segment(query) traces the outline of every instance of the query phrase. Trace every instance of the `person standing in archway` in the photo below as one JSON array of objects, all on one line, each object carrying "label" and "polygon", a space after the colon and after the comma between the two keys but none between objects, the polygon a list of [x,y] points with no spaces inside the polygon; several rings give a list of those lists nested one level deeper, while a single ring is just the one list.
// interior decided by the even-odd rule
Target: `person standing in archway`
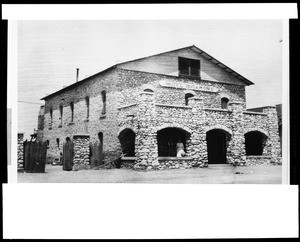
[{"label": "person standing in archway", "polygon": [[177,153],[177,157],[181,157],[185,156],[184,146],[182,142],[180,141],[182,140],[179,140],[176,146]]}]

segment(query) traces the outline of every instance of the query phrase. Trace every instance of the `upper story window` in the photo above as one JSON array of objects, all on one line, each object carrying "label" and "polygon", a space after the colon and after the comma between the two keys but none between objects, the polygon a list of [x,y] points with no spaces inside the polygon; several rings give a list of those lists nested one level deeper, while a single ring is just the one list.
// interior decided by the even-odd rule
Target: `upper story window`
[{"label": "upper story window", "polygon": [[63,115],[63,106],[61,106],[63,105],[59,106],[60,114],[60,125],[62,125]]},{"label": "upper story window", "polygon": [[53,109],[50,109],[50,127],[52,127],[53,121]]},{"label": "upper story window", "polygon": [[188,76],[194,76],[199,77],[200,75],[200,60],[186,58],[180,57],[178,59],[178,65],[179,75]]},{"label": "upper story window", "polygon": [[101,114],[104,115],[106,114],[106,91],[102,91],[101,93],[102,101],[103,107],[102,105],[102,110]]},{"label": "upper story window", "polygon": [[228,105],[229,99],[224,97],[224,98],[221,99],[221,108],[223,109],[227,109],[228,107]]},{"label": "upper story window", "polygon": [[70,103],[71,117],[71,122],[75,121],[74,120],[74,103],[72,102]]},{"label": "upper story window", "polygon": [[86,119],[89,119],[89,105],[90,107],[89,97],[86,97],[85,99],[87,111],[86,115]]}]

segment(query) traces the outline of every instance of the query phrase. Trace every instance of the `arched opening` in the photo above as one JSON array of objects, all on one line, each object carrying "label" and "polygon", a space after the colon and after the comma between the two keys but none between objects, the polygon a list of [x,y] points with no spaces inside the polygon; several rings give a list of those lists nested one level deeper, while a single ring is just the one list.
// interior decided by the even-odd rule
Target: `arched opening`
[{"label": "arched opening", "polygon": [[227,109],[228,107],[228,105],[229,99],[224,97],[221,99],[221,108],[223,109]]},{"label": "arched opening", "polygon": [[180,140],[182,144],[183,142],[185,153],[186,151],[186,141],[190,138],[190,134],[182,129],[176,128],[165,128],[161,130],[160,129],[157,133],[158,151],[158,156],[163,157],[176,157],[177,155],[177,144]]},{"label": "arched opening", "polygon": [[144,92],[149,92],[153,93],[155,91],[151,90],[153,89],[148,88],[144,89]]},{"label": "arched opening", "polygon": [[56,142],[58,149],[60,146],[60,142],[59,138],[56,138]]},{"label": "arched opening", "polygon": [[185,105],[188,106],[189,98],[193,97],[194,95],[191,93],[186,93],[185,96]]},{"label": "arched opening", "polygon": [[227,163],[227,159],[226,157],[227,153],[227,149],[229,142],[230,138],[230,134],[220,129],[215,129],[208,131],[206,134],[207,147],[208,157],[208,163],[211,164],[225,164]]},{"label": "arched opening", "polygon": [[98,133],[98,137],[100,144],[104,145],[103,144],[103,133],[101,132]]},{"label": "arched opening", "polygon": [[252,131],[245,134],[245,141],[246,155],[262,155],[265,144],[265,142],[267,138],[264,134],[258,131]]},{"label": "arched opening", "polygon": [[135,155],[135,134],[133,130],[126,128],[128,129],[125,129],[120,133],[118,137],[121,145],[122,153],[127,157],[134,157]]}]

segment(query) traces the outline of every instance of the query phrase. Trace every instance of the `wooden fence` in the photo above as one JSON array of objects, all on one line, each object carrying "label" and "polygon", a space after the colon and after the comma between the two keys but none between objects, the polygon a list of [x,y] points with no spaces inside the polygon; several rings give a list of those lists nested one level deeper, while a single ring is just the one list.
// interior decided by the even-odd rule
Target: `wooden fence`
[{"label": "wooden fence", "polygon": [[25,172],[34,173],[41,173],[45,172],[46,157],[47,151],[47,143],[45,142],[30,141],[26,141],[23,143],[24,147],[24,170]]}]

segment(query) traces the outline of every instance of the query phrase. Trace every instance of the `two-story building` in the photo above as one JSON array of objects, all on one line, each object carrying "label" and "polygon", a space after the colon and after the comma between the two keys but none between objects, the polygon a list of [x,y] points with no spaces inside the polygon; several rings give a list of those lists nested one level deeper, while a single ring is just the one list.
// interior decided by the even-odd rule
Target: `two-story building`
[{"label": "two-story building", "polygon": [[[43,98],[45,102],[43,109],[44,115],[43,140],[49,142],[49,155],[55,156],[58,149],[68,136],[81,147],[81,151],[87,151],[88,143],[98,140],[102,145],[105,162],[120,157],[121,152],[125,153],[124,165],[137,168],[153,169],[202,167],[210,164],[223,163],[242,165],[249,164],[272,163],[281,163],[280,146],[276,110],[275,106],[265,107],[262,112],[251,112],[246,110],[245,88],[253,83],[213,57],[195,46],[190,46],[139,59],[118,64],[83,80],[77,82]],[[78,154],[74,156],[74,166],[89,165],[88,155],[80,156],[78,148]],[[180,139],[183,143],[186,154],[184,157],[176,157],[176,145]],[[129,161],[134,161],[131,166]]]}]

